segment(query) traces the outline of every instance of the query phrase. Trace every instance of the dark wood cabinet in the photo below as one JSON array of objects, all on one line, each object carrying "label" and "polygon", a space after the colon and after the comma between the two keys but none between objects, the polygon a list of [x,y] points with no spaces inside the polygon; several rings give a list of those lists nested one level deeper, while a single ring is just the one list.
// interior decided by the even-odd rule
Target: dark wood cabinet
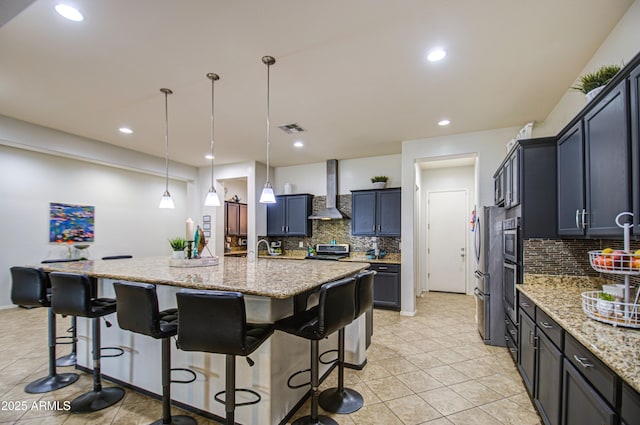
[{"label": "dark wood cabinet", "polygon": [[225,235],[234,236],[247,236],[247,206],[248,205],[234,202],[225,202]]},{"label": "dark wood cabinet", "polygon": [[629,425],[639,423],[640,419],[640,394],[634,390],[625,383],[623,382],[621,394],[621,421]]},{"label": "dark wood cabinet", "polygon": [[374,307],[390,309],[399,311],[401,307],[400,266],[396,264],[387,264],[371,263],[370,270],[375,270],[376,274],[374,278]]},{"label": "dark wood cabinet", "polygon": [[518,315],[519,329],[519,355],[518,368],[525,384],[529,396],[534,394],[534,382],[535,374],[537,338],[535,328],[535,324],[532,318],[527,315],[523,309],[519,309]]},{"label": "dark wood cabinet", "polygon": [[267,204],[267,236],[311,236],[311,222],[308,218],[312,212],[312,204],[313,196],[309,194],[300,194],[296,195],[282,195],[276,196],[276,204]]},{"label": "dark wood cabinet", "polygon": [[630,106],[632,165],[632,182],[634,222],[633,231],[634,235],[640,235],[640,66],[637,66],[631,73],[629,77],[630,87]]},{"label": "dark wood cabinet", "polygon": [[389,189],[352,191],[352,235],[363,236],[400,236],[401,232],[401,191],[398,187]]},{"label": "dark wood cabinet", "polygon": [[616,425],[616,414],[611,408],[576,369],[569,360],[565,359],[563,367],[563,394],[562,403],[563,407],[562,414],[562,425]]},{"label": "dark wood cabinet", "polygon": [[557,161],[558,179],[558,234],[562,236],[622,237],[622,229],[615,224],[615,218],[620,212],[631,211],[631,173],[630,148],[627,97],[627,82],[623,81],[591,107],[581,120],[559,137],[558,144],[558,157]]},{"label": "dark wood cabinet", "polygon": [[561,389],[563,357],[562,353],[538,326],[537,334],[538,338],[537,342],[535,386],[535,395],[534,400],[539,412],[546,425],[560,425],[561,403]]}]

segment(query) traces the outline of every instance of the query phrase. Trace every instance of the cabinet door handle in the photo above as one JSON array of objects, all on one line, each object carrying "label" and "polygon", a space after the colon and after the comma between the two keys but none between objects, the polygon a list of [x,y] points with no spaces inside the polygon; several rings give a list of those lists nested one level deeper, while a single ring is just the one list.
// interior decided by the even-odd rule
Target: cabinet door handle
[{"label": "cabinet door handle", "polygon": [[587,224],[586,219],[585,219],[588,214],[586,211],[586,209],[583,209],[582,212],[582,225],[583,229],[587,227]]},{"label": "cabinet door handle", "polygon": [[576,228],[580,228],[579,217],[579,209],[576,209],[575,216],[575,220]]},{"label": "cabinet door handle", "polygon": [[538,337],[536,336],[535,335],[533,331],[529,331],[529,341],[530,345],[532,345],[534,349],[537,349],[537,343]]},{"label": "cabinet door handle", "polygon": [[532,306],[528,303],[526,302],[522,302],[521,301],[520,306],[524,308],[528,308]]},{"label": "cabinet door handle", "polygon": [[372,227],[372,231],[375,232],[376,228],[375,223]]},{"label": "cabinet door handle", "polygon": [[510,332],[510,334],[514,336],[515,336],[517,332],[515,331],[517,330],[512,329],[508,331]]},{"label": "cabinet door handle", "polygon": [[379,265],[378,270],[388,270],[388,267],[384,266],[380,266]]},{"label": "cabinet door handle", "polygon": [[382,231],[381,230],[381,225],[378,225],[378,232]]},{"label": "cabinet door handle", "polygon": [[588,358],[584,357],[578,357],[578,355],[574,354],[574,358],[582,367],[586,368],[590,368],[594,367],[594,365],[588,362]]},{"label": "cabinet door handle", "polygon": [[517,353],[517,349],[515,348],[509,348],[510,352],[515,353]]},{"label": "cabinet door handle", "polygon": [[548,323],[547,323],[543,321],[539,321],[539,325],[546,329],[551,329],[554,327]]}]

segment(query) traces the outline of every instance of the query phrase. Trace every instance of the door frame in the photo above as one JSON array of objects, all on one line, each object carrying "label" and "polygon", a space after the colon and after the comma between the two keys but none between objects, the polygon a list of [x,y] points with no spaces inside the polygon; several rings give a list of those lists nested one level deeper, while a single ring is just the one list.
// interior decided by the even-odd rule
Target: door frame
[{"label": "door frame", "polygon": [[[469,190],[466,188],[453,188],[451,189],[447,189],[429,190],[425,191],[426,198],[425,201],[425,239],[425,265],[424,274],[425,289],[428,293],[430,290],[430,280],[429,276],[430,270],[430,263],[429,259],[430,253],[429,217],[430,211],[430,195],[433,193],[460,192],[464,193],[464,210],[465,212],[469,211]],[[465,232],[463,239],[464,239],[464,248],[465,252],[464,267],[464,294],[469,294],[469,238],[467,233]]]}]

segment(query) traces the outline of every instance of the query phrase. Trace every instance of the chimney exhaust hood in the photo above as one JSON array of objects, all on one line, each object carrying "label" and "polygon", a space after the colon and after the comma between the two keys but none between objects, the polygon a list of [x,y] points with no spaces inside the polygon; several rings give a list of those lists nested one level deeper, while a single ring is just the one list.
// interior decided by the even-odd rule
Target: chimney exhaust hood
[{"label": "chimney exhaust hood", "polygon": [[327,170],[326,174],[327,182],[326,204],[325,208],[314,214],[308,217],[309,219],[320,220],[348,219],[349,217],[344,214],[337,209],[338,181],[338,162],[335,158],[331,160],[327,160]]}]

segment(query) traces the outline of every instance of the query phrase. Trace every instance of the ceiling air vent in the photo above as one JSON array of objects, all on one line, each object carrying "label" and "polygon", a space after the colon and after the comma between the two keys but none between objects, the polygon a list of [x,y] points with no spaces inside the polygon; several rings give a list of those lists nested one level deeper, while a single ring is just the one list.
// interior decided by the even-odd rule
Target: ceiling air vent
[{"label": "ceiling air vent", "polygon": [[286,133],[289,134],[296,134],[305,131],[305,129],[301,127],[296,123],[278,126],[278,127]]}]

